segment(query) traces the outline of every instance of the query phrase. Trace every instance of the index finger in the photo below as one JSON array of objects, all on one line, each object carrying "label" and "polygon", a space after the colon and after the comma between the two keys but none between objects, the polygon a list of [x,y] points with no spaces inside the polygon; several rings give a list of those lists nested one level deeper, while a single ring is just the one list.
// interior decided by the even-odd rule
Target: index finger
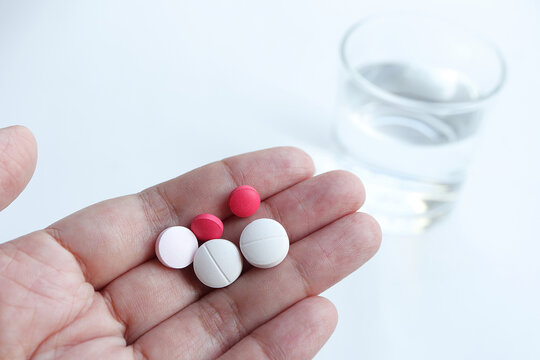
[{"label": "index finger", "polygon": [[138,194],[130,195],[105,201],[83,209],[53,224],[44,231],[72,253],[78,261],[87,281],[98,290],[123,273],[153,257],[155,238],[164,228],[175,225],[188,226],[193,217],[201,213],[212,213],[221,218],[231,216],[226,201],[231,191],[238,185],[247,184],[254,186],[259,192],[262,199],[269,197],[311,176],[314,171],[313,163],[308,155],[299,149],[288,147],[281,147],[244,154],[209,164],[171,180],[145,190]]}]

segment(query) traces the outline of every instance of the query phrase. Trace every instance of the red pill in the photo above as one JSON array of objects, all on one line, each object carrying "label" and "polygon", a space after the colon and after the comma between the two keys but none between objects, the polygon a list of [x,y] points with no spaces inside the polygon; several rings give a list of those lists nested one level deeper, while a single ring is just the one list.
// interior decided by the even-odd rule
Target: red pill
[{"label": "red pill", "polygon": [[246,185],[241,185],[232,191],[229,197],[228,204],[231,210],[236,216],[243,217],[248,217],[252,215],[256,212],[259,207],[260,203],[260,197],[258,193],[252,186]]},{"label": "red pill", "polygon": [[223,231],[223,224],[221,220],[215,216],[211,214],[200,214],[195,217],[192,222],[190,227],[192,231],[199,240],[204,241],[221,238]]}]

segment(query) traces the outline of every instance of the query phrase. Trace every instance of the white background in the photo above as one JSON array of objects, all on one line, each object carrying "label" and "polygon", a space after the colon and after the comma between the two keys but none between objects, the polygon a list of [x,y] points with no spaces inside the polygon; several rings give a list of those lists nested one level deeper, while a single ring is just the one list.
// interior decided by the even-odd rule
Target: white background
[{"label": "white background", "polygon": [[445,222],[421,237],[384,238],[382,248],[372,261],[325,294],[336,303],[340,316],[339,328],[317,358],[328,359],[540,359],[540,239],[538,228],[540,217],[539,123],[540,81],[540,3],[533,1],[270,1],[43,1],[0,0],[0,125],[24,124],[32,129],[39,143],[39,159],[35,176],[21,197],[0,215],[1,242],[41,227],[82,207],[103,199],[137,191],[213,160],[245,151],[276,145],[329,146],[338,64],[337,50],[340,37],[349,25],[362,17],[385,10],[423,10],[457,20],[488,35],[499,44],[507,58],[509,69],[507,85],[486,119],[483,140],[454,213]]}]

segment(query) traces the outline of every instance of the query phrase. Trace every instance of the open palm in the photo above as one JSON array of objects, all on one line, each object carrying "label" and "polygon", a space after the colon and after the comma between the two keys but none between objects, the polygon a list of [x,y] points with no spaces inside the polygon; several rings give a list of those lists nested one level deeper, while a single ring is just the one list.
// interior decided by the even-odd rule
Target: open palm
[{"label": "open palm", "polygon": [[[301,359],[313,357],[332,332],[337,320],[336,310],[329,301],[317,295],[359,267],[375,253],[380,243],[380,231],[376,222],[366,214],[356,212],[364,200],[363,188],[358,179],[349,173],[338,171],[313,177],[313,162],[304,152],[293,148],[276,148],[241,155],[210,164],[136,194],[104,201],[79,211],[41,230],[0,245],[0,359],[36,358],[107,359]],[[258,217],[271,217],[282,223],[287,230],[292,244],[288,256],[279,266],[266,270],[247,268],[238,280],[227,288],[213,290],[202,285],[196,278],[191,267],[180,270],[167,269],[154,257],[154,241],[162,229],[175,225],[187,226],[198,213],[212,213],[224,220],[224,238],[237,242],[241,231],[247,223]],[[35,143],[30,132],[23,127],[0,129],[0,210],[8,205],[22,190],[32,174],[36,159]],[[241,184],[253,185],[259,192],[263,201],[255,216],[245,219],[232,217],[225,202],[232,189]]]}]

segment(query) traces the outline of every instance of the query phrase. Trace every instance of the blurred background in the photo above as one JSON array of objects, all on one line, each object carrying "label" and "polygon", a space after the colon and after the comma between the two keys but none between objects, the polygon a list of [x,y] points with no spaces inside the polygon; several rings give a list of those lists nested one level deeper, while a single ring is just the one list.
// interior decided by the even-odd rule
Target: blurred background
[{"label": "blurred background", "polygon": [[454,210],[446,219],[421,235],[385,235],[379,252],[372,261],[324,294],[336,304],[341,318],[335,333],[316,358],[326,359],[540,359],[540,245],[537,224],[540,212],[539,120],[537,108],[540,83],[540,3],[533,0],[509,1],[430,1],[364,0],[251,2],[231,0],[226,2],[166,1],[52,1],[0,0],[0,127],[24,123],[38,139],[39,158],[35,176],[21,196],[0,215],[1,242],[34,230],[91,203],[136,191],[222,157],[275,145],[298,145],[312,154],[320,171],[329,167],[325,150],[334,147],[335,108],[339,66],[338,47],[344,32],[360,18],[386,11],[422,11],[452,19],[486,35],[501,47],[509,67],[506,85],[485,117],[482,137]]}]

